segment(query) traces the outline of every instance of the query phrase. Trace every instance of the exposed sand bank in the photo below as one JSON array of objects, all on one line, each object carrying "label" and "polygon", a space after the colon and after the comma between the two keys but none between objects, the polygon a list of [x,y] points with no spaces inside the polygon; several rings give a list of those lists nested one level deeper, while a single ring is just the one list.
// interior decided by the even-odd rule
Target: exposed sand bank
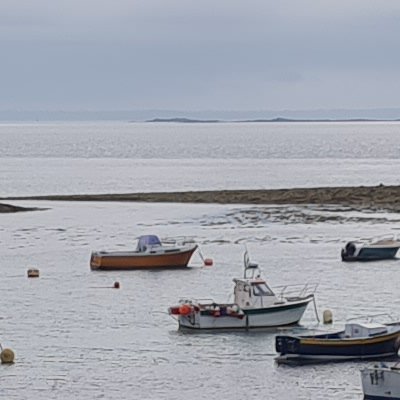
[{"label": "exposed sand bank", "polygon": [[29,208],[16,206],[8,204],[0,203],[0,213],[11,213],[18,212],[29,211],[38,210],[38,208]]},{"label": "exposed sand bank", "polygon": [[227,190],[205,191],[165,192],[113,194],[51,195],[40,196],[10,197],[6,200],[37,200],[60,201],[86,201],[149,202],[195,203],[240,204],[258,204],[262,205],[275,204],[279,205],[290,204],[296,205],[305,204],[332,205],[343,205],[358,209],[382,209],[396,212],[400,210],[400,186],[386,186],[381,185],[370,187],[335,187],[253,190]]}]

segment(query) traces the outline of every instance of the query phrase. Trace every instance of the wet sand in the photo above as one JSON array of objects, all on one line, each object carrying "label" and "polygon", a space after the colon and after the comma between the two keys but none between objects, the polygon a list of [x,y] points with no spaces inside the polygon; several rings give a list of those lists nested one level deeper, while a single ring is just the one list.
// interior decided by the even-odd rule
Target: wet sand
[{"label": "wet sand", "polygon": [[143,193],[103,194],[52,195],[2,198],[2,200],[36,200],[59,201],[75,201],[142,202],[201,203],[234,204],[251,204],[266,205],[270,204],[281,205],[306,205],[310,204],[347,206],[356,209],[386,210],[396,212],[400,211],[400,186],[389,186],[379,185],[379,186],[303,188],[260,190],[229,190],[207,191],[163,192]]},{"label": "wet sand", "polygon": [[29,208],[11,205],[9,204],[0,203],[0,213],[10,213],[27,211],[31,211],[38,210],[38,208]]}]

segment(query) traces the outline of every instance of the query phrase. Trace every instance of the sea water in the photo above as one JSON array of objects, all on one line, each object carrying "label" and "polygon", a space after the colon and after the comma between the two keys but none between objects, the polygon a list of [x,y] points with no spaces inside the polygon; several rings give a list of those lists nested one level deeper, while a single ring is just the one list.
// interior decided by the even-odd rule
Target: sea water
[{"label": "sea water", "polygon": [[[325,207],[117,203],[94,203],[19,201],[12,204],[42,207],[42,211],[0,215],[0,238],[1,344],[14,350],[17,362],[10,366],[0,365],[0,394],[6,399],[71,399],[80,398],[127,399],[246,398],[293,399],[362,399],[359,369],[371,363],[357,362],[297,367],[276,366],[275,362],[274,337],[277,331],[249,333],[187,334],[177,331],[177,324],[165,311],[182,297],[212,298],[226,302],[232,294],[232,279],[243,274],[243,255],[246,245],[252,261],[259,263],[268,282],[273,287],[287,284],[318,283],[316,296],[319,316],[325,308],[332,310],[335,326],[340,328],[347,319],[358,315],[387,313],[399,318],[400,297],[397,286],[400,276],[399,261],[348,264],[340,262],[340,249],[346,240],[398,232],[400,219],[397,214],[361,212]],[[398,184],[398,165],[397,124],[210,124],[204,125],[122,124],[41,124],[0,126],[0,191],[2,196],[65,193],[109,193],[145,191],[316,186],[362,184]],[[214,259],[214,267],[203,269],[200,255],[194,255],[189,270],[107,272],[91,271],[89,265],[90,251],[133,249],[135,236],[153,232],[162,237],[188,236],[198,242],[203,255]],[[309,306],[302,321],[302,328],[324,329],[316,320],[313,309]],[[33,267],[40,269],[40,278],[27,279],[26,270]],[[120,289],[111,288],[116,281],[120,282]]]},{"label": "sea water", "polygon": [[253,189],[328,186],[350,186],[388,184],[398,184],[400,167],[399,123],[237,123],[201,124],[113,123],[6,124],[0,125],[0,193],[6,195],[106,193],[223,189]]}]

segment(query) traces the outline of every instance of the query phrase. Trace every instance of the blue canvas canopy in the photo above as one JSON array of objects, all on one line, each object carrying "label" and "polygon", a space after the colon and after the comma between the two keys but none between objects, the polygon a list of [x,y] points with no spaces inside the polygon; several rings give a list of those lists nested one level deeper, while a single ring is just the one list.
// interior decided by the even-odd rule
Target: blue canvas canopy
[{"label": "blue canvas canopy", "polygon": [[159,238],[155,235],[146,235],[139,237],[138,241],[137,250],[141,252],[146,250],[147,247],[156,246],[161,246],[161,242]]}]

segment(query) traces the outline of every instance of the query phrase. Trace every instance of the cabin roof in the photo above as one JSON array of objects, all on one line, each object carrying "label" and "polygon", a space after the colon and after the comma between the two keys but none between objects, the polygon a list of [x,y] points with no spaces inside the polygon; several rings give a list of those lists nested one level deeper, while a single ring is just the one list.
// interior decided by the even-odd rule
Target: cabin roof
[{"label": "cabin roof", "polygon": [[148,246],[154,246],[161,245],[161,242],[157,235],[143,235],[138,238],[138,243],[137,247],[140,251],[141,250]]}]

